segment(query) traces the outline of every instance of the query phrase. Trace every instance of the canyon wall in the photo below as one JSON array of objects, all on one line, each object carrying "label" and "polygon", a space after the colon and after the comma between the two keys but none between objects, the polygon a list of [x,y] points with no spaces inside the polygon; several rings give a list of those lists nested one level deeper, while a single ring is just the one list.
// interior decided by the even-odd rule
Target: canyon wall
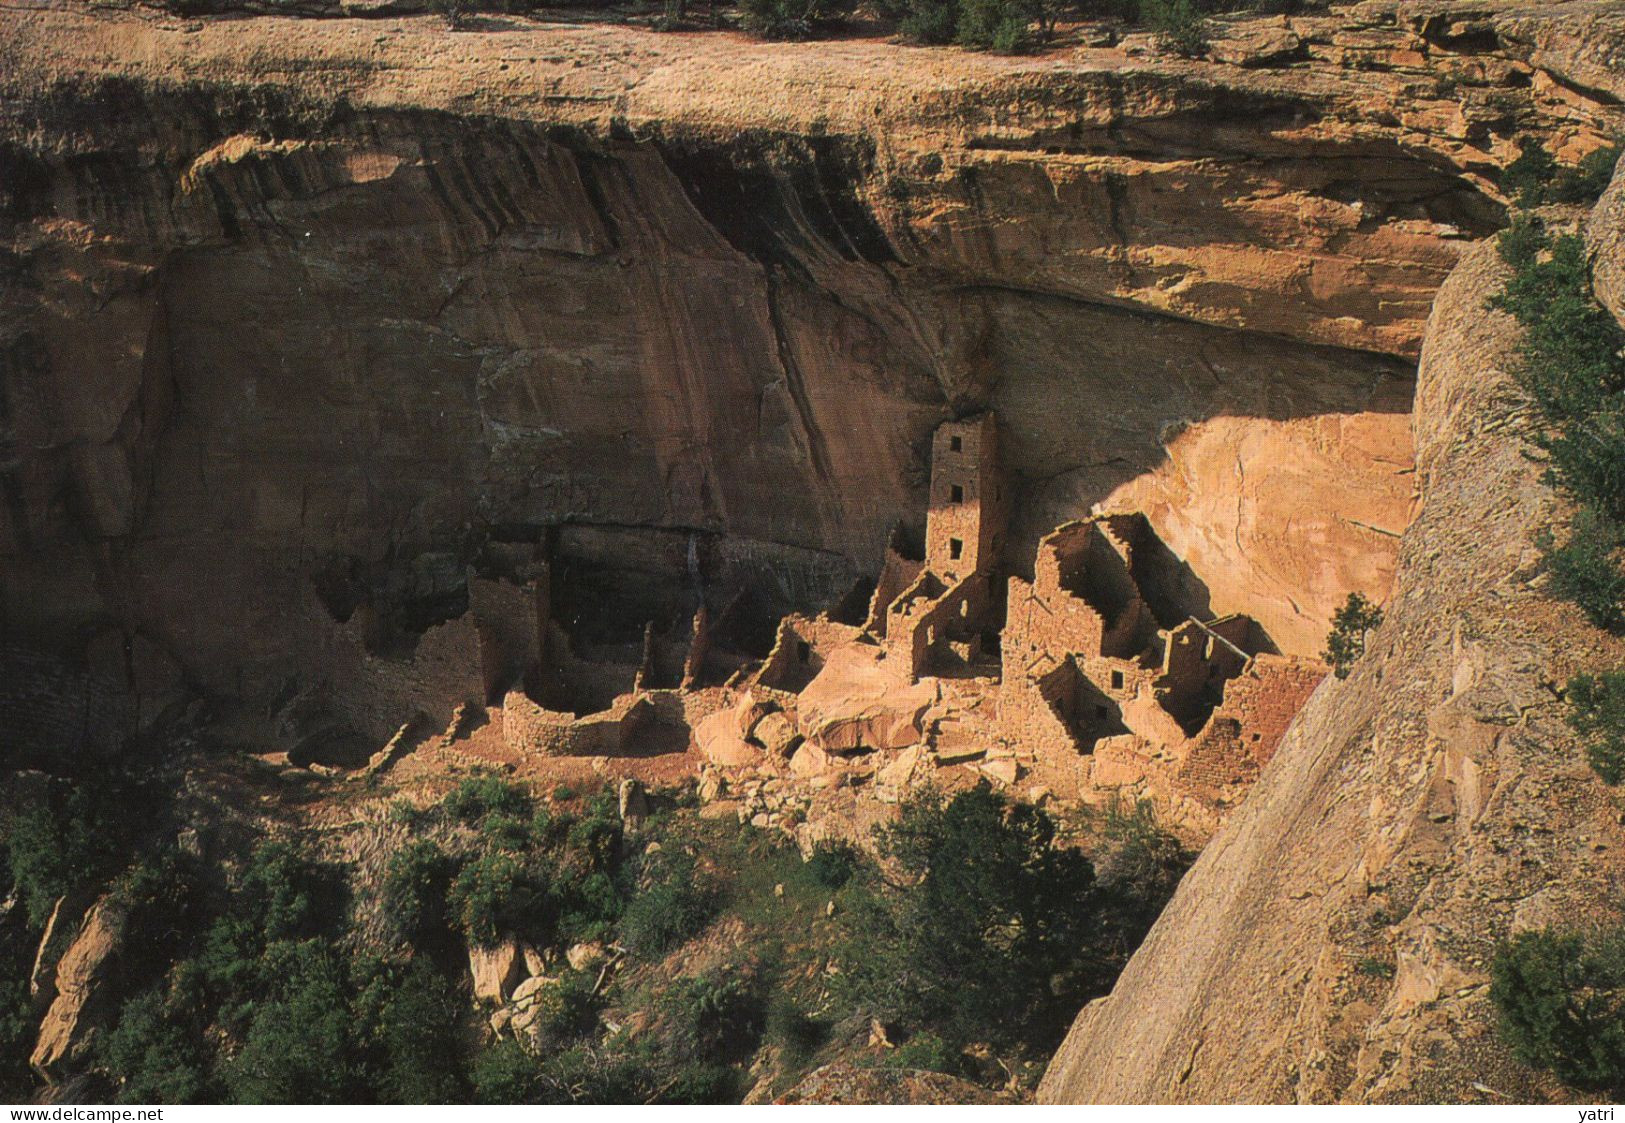
[{"label": "canyon wall", "polygon": [[1608,57],[1570,44],[1618,6],[1589,3],[1464,16],[1438,5],[1370,5],[1326,16],[1236,22],[1209,63],[1173,62],[1132,44],[1015,60],[863,40],[791,45],[492,16],[460,34],[429,18],[204,20],[48,0],[6,9],[0,65],[0,623],[9,637],[75,654],[89,632],[108,626],[168,650],[198,687],[252,695],[303,674],[312,588],[331,578],[424,596],[446,592],[477,545],[490,540],[586,541],[578,567],[608,571],[598,587],[713,594],[756,583],[778,607],[818,605],[877,567],[888,528],[923,511],[929,432],[945,416],[996,408],[1017,503],[1006,562],[1020,571],[1049,527],[1097,506],[1142,508],[1207,582],[1212,611],[1248,611],[1284,651],[1316,652],[1332,609],[1352,588],[1382,594],[1410,508],[1412,367],[1433,293],[1464,247],[1502,217],[1489,178],[1528,130],[1573,156],[1620,121],[1618,100],[1598,87]]},{"label": "canyon wall", "polygon": [[[1527,443],[1532,411],[1507,376],[1519,332],[1511,318],[1486,306],[1507,275],[1492,244],[1484,243],[1458,266],[1439,294],[1423,348],[1414,423],[1421,508],[1404,539],[1388,616],[1350,679],[1328,680],[1303,710],[1247,801],[1209,845],[1109,996],[1086,1007],[1045,1077],[1039,1097],[1046,1102],[1505,1102],[1573,1097],[1513,1062],[1496,1032],[1487,971],[1499,941],[1524,928],[1613,920],[1625,867],[1625,839],[1616,798],[1591,771],[1565,722],[1560,689],[1574,673],[1619,665],[1625,644],[1587,625],[1578,610],[1546,596],[1535,537],[1565,517]],[[1602,299],[1625,322],[1619,288],[1625,190],[1624,169],[1588,223]]]}]

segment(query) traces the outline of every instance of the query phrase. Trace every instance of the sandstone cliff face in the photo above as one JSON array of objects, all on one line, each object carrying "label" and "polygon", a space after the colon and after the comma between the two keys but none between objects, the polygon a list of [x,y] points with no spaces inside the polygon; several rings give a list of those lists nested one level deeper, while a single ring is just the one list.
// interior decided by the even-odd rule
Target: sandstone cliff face
[{"label": "sandstone cliff face", "polygon": [[[1439,293],[1423,349],[1414,422],[1421,509],[1404,539],[1392,605],[1371,651],[1347,681],[1328,680],[1304,710],[1249,799],[1203,854],[1110,996],[1085,1009],[1043,1081],[1045,1101],[1465,1101],[1542,1098],[1552,1091],[1512,1062],[1497,1041],[1486,973],[1496,943],[1518,929],[1552,923],[1579,924],[1608,915],[1625,867],[1625,840],[1616,797],[1592,775],[1563,723],[1558,688],[1576,671],[1619,663],[1625,648],[1585,624],[1578,611],[1543,597],[1532,538],[1563,516],[1522,438],[1530,419],[1505,373],[1516,325],[1484,305],[1505,275],[1492,244],[1470,252]],[[1590,238],[1600,252],[1599,277],[1619,275],[1623,175],[1591,219]],[[1393,967],[1392,979],[1358,969],[1364,960]],[[1625,317],[1615,288],[1611,308]]]},{"label": "sandstone cliff face", "polygon": [[303,673],[303,613],[315,575],[338,572],[431,587],[475,541],[576,525],[597,535],[580,565],[621,567],[622,586],[763,583],[782,604],[818,604],[876,565],[889,525],[922,509],[927,434],[947,414],[990,405],[1003,417],[1019,496],[1008,560],[1019,567],[1040,532],[1095,505],[1143,506],[1209,584],[1213,611],[1249,611],[1287,651],[1314,652],[1331,609],[1350,589],[1383,590],[1410,506],[1409,369],[1433,292],[1465,244],[1499,221],[1486,178],[1526,128],[1580,151],[1614,125],[1618,4],[1589,3],[1462,16],[1434,6],[1375,5],[1283,26],[1291,68],[1185,63],[1090,48],[1024,61],[856,42],[794,46],[494,19],[482,33],[448,34],[434,19],[193,21],[58,2],[8,11],[0,58],[0,223],[8,282],[0,302],[0,611],[12,635],[71,648],[99,620],[171,652],[202,687],[252,693]]}]

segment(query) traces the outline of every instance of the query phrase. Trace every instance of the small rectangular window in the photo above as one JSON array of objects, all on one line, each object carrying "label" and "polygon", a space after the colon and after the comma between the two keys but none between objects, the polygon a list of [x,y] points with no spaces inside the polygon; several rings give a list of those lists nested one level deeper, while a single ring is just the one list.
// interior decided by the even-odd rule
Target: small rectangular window
[{"label": "small rectangular window", "polygon": [[958,452],[962,450],[962,438],[958,436],[952,436],[950,439],[950,447],[951,451]]},{"label": "small rectangular window", "polygon": [[950,500],[955,504],[964,502],[964,490],[961,485],[955,484],[950,486]]},{"label": "small rectangular window", "polygon": [[1111,680],[1112,688],[1120,690],[1124,688],[1124,675],[1122,671],[1115,670],[1111,672]]},{"label": "small rectangular window", "polygon": [[957,560],[961,558],[963,550],[963,541],[954,537],[949,540],[949,550],[951,559]]}]

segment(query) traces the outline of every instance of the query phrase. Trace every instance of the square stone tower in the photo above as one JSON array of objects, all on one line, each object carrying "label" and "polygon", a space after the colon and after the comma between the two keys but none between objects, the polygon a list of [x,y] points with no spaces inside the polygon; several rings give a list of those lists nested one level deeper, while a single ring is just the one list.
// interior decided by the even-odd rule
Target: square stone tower
[{"label": "square stone tower", "polygon": [[935,432],[932,451],[930,495],[927,518],[925,567],[950,584],[975,574],[990,575],[998,570],[1005,532],[1005,498],[998,460],[996,416],[989,412],[968,419],[943,423]]}]

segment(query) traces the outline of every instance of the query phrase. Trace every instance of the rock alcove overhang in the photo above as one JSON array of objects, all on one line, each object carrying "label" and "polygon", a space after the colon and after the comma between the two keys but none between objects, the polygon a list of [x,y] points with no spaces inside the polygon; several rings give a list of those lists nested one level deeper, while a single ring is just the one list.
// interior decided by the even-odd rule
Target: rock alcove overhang
[{"label": "rock alcove overhang", "polygon": [[[1381,595],[1410,506],[1407,327],[1452,252],[1425,200],[1444,198],[1456,217],[1477,215],[1476,191],[1388,145],[1332,172],[1274,148],[1254,160],[1195,147],[1212,106],[1137,124],[1133,143],[1073,128],[1064,144],[938,146],[937,160],[856,139],[756,131],[590,130],[482,113],[310,103],[284,89],[123,81],[56,89],[87,133],[7,150],[21,168],[7,210],[32,290],[13,303],[13,428],[31,453],[8,478],[8,618],[37,635],[60,635],[109,616],[158,640],[210,688],[264,688],[298,667],[315,572],[346,563],[388,585],[486,539],[559,533],[605,575],[587,582],[586,599],[655,586],[668,601],[743,581],[762,585],[775,609],[821,607],[875,567],[893,524],[919,518],[931,429],[943,418],[985,407],[999,411],[1019,503],[1007,563],[1022,573],[1041,533],[1092,508],[1141,509],[1208,585],[1214,612],[1249,611],[1285,651],[1316,652],[1331,610],[1352,588]],[[1365,261],[1376,300],[1354,274],[1372,230],[1412,236],[1411,260]],[[1369,191],[1349,186],[1350,169],[1374,171]],[[1323,228],[1365,214],[1332,243]]]}]

